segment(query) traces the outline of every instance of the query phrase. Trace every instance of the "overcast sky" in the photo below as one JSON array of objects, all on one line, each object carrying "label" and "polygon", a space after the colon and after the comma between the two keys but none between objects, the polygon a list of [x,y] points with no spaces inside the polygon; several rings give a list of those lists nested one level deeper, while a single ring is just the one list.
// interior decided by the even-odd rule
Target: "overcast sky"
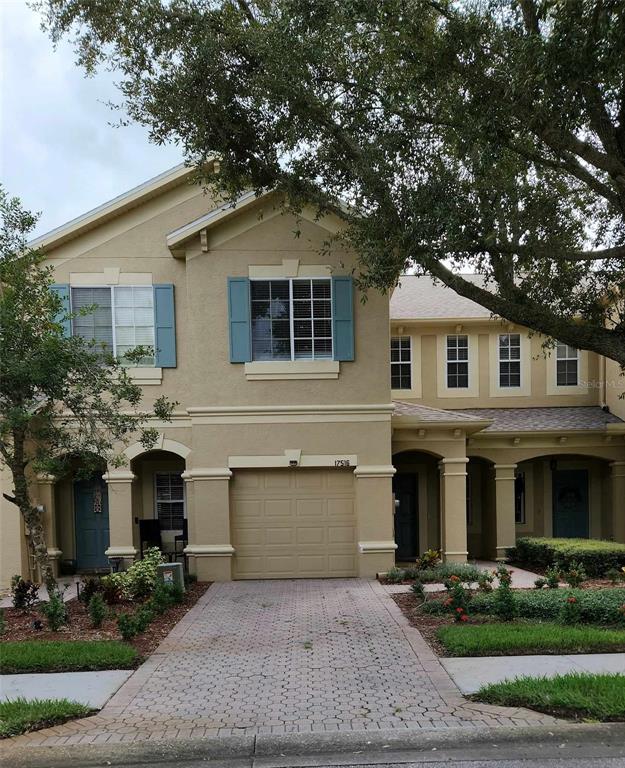
[{"label": "overcast sky", "polygon": [[146,131],[139,127],[114,128],[109,124],[117,118],[104,103],[118,98],[113,77],[106,73],[87,79],[75,64],[71,46],[64,44],[55,49],[39,27],[39,17],[21,0],[0,0],[1,105],[0,110],[0,180],[9,194],[19,196],[27,209],[42,212],[36,234],[41,234],[83,213],[180,162],[182,158],[176,147],[156,147],[148,142]]}]

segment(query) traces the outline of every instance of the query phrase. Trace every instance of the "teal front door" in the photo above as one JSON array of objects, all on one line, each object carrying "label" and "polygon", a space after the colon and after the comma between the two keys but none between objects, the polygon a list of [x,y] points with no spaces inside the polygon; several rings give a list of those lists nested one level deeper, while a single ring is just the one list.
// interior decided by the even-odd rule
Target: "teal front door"
[{"label": "teal front door", "polygon": [[74,485],[76,545],[76,557],[78,569],[87,571],[105,568],[109,565],[105,552],[109,545],[109,523],[107,486],[100,476],[97,475],[89,479],[76,481]]},{"label": "teal front door", "polygon": [[587,538],[589,534],[589,505],[588,474],[587,470],[554,470],[552,478],[553,498],[553,536],[565,538]]}]

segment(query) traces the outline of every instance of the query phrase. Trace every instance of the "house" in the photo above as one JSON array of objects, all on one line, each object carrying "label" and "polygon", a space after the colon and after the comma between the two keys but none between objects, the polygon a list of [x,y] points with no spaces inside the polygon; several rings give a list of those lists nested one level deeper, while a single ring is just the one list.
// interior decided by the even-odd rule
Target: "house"
[{"label": "house", "polygon": [[[162,395],[178,402],[172,421],[160,424],[157,448],[148,452],[137,442],[126,447],[127,466],[105,468],[89,479],[37,477],[37,502],[43,506],[49,551],[58,569],[103,570],[132,561],[140,552],[145,521],[154,521],[164,549],[184,551],[191,571],[203,579],[372,576],[431,547],[441,547],[447,560],[464,561],[468,556],[501,557],[519,533],[612,537],[625,542],[625,403],[617,397],[624,387],[616,367],[595,355],[560,345],[544,356],[540,339],[526,330],[491,318],[486,310],[423,277],[405,276],[391,298],[372,291],[364,304],[351,276],[357,260],[350,251],[323,247],[341,220],[304,210],[298,219],[283,214],[274,195],[244,195],[235,207],[215,202],[190,181],[190,171],[180,166],[39,238],[55,273],[55,288],[71,310],[97,303],[97,312],[68,322],[66,331],[105,341],[117,354],[140,343],[155,347],[155,355],[130,371],[149,403]],[[0,497],[0,583],[5,587],[13,573],[31,574],[27,536],[16,509]],[[11,488],[7,472],[2,469],[0,485]]]}]

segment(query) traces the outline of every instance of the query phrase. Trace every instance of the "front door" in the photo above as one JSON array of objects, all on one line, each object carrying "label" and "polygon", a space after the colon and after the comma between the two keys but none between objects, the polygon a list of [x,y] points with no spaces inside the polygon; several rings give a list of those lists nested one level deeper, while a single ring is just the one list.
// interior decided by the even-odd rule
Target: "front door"
[{"label": "front door", "polygon": [[396,474],[393,479],[393,490],[395,497],[395,512],[394,516],[395,540],[397,545],[396,556],[396,561],[414,561],[419,553],[418,509],[417,492],[417,474]]},{"label": "front door", "polygon": [[109,530],[108,497],[106,484],[99,475],[94,475],[92,478],[76,481],[74,485],[76,543],[76,557],[78,570],[93,570],[107,568],[109,564],[105,552],[109,545]]},{"label": "front door", "polygon": [[588,474],[587,470],[554,470],[552,478],[553,496],[553,536],[565,538],[587,538],[589,534],[589,507]]}]

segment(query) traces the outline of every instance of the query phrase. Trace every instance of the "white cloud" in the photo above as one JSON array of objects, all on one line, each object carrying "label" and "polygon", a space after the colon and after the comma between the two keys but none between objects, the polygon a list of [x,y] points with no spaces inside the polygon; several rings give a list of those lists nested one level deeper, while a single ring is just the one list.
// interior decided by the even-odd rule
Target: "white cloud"
[{"label": "white cloud", "polygon": [[21,0],[0,0],[1,91],[0,112],[0,180],[9,194],[21,197],[25,207],[42,213],[36,235],[45,232],[133,187],[181,161],[181,153],[175,146],[159,147],[149,144],[146,130],[138,126],[116,128],[111,125],[118,117],[105,103],[118,99],[113,76],[106,72],[87,79],[74,62],[74,55],[70,45],[63,43],[55,50],[47,35],[39,29],[39,16]]}]

